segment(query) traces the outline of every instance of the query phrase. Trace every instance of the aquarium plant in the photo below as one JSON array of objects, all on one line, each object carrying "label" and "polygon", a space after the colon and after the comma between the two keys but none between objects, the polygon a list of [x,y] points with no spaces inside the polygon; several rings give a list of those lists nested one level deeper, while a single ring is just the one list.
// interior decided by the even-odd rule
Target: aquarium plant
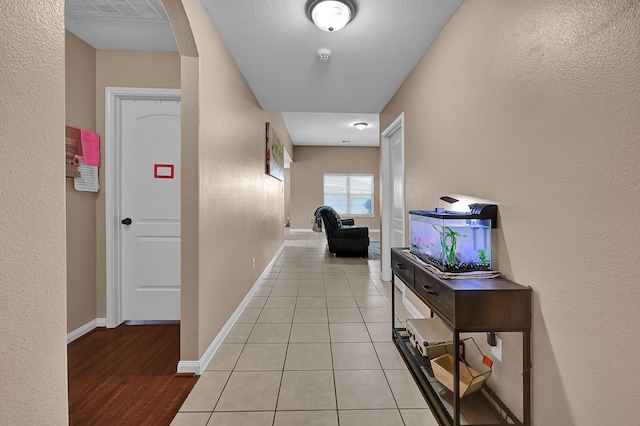
[{"label": "aquarium plant", "polygon": [[456,259],[457,237],[466,237],[466,235],[463,235],[455,231],[448,227],[443,227],[439,230],[436,225],[432,225],[435,230],[439,232],[442,249],[448,265],[452,266],[456,264]]},{"label": "aquarium plant", "polygon": [[488,265],[487,254],[486,250],[484,249],[479,249],[478,252],[478,254],[480,262],[481,265],[484,266]]}]

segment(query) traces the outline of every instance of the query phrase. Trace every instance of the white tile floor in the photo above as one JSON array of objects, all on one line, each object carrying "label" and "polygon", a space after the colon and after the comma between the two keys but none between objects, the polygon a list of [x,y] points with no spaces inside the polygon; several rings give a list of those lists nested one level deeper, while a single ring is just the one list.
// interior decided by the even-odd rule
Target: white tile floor
[{"label": "white tile floor", "polygon": [[[336,258],[328,254],[324,234],[300,232],[288,234],[285,248],[261,283],[258,290],[226,338],[173,421],[172,425],[295,426],[353,426],[438,425],[391,340],[391,283],[379,280],[380,261],[357,258]],[[403,322],[411,316],[396,297],[396,321]],[[372,240],[377,240],[379,235],[372,233]]]}]

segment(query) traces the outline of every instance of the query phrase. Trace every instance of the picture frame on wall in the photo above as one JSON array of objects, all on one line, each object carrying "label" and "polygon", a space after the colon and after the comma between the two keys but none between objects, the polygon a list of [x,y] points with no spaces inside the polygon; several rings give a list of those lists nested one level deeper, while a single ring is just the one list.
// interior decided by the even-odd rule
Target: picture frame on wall
[{"label": "picture frame on wall", "polygon": [[284,148],[283,143],[277,135],[273,127],[270,122],[266,122],[266,152],[265,173],[279,180],[284,180]]}]

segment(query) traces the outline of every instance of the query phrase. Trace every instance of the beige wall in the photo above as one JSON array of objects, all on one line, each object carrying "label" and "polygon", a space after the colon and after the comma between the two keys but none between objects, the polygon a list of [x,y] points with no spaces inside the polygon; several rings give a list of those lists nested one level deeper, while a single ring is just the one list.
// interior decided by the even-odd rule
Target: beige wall
[{"label": "beige wall", "polygon": [[98,132],[101,137],[101,152],[100,185],[102,189],[98,194],[74,191],[72,179],[67,179],[67,222],[69,229],[67,237],[70,266],[68,274],[68,333],[96,318],[104,318],[106,314],[105,194],[104,190],[105,96],[105,87],[133,87],[180,88],[180,56],[175,52],[152,52],[95,50],[71,33],[66,32],[66,97],[66,119],[68,124]]},{"label": "beige wall", "polygon": [[290,168],[286,168],[284,175],[284,186],[285,199],[284,203],[285,207],[284,215],[285,225],[288,217],[289,219],[291,215],[291,177]]},{"label": "beige wall", "polygon": [[323,205],[323,173],[365,173],[374,175],[374,217],[356,217],[356,224],[360,226],[366,226],[372,229],[380,229],[380,213],[379,202],[380,198],[379,177],[380,152],[378,147],[326,147],[294,146],[295,161],[291,163],[291,229],[311,229],[312,225],[313,215],[317,207]]},{"label": "beige wall", "polygon": [[[97,193],[75,191],[72,179],[66,179],[67,242],[67,257],[70,266],[67,271],[67,332],[70,332],[96,319],[96,207]],[[71,33],[66,31],[65,69],[66,83],[66,124],[96,132],[96,50]]]},{"label": "beige wall", "polygon": [[64,125],[65,69],[64,0],[5,0],[0,3],[2,49],[0,53],[0,179],[0,320],[0,378],[0,423],[10,425],[67,425],[66,346],[65,208]]},{"label": "beige wall", "polygon": [[[265,122],[270,121],[290,150],[291,142],[280,114],[263,112],[198,0],[182,0],[192,34],[185,34],[181,8],[174,4],[168,8],[174,28],[179,20],[183,23],[180,31],[174,31],[177,37],[194,38],[197,51],[192,48],[182,50],[183,116],[191,117],[188,123],[183,121],[182,162],[191,161],[190,170],[183,178],[182,185],[182,219],[182,299],[181,360],[196,360],[200,358],[283,243],[284,231],[282,220],[284,213],[283,183],[265,174]],[[188,40],[178,40],[178,46],[193,46]],[[256,269],[251,268],[252,258],[256,258]]]},{"label": "beige wall", "polygon": [[[640,206],[640,83],[640,4],[636,1],[542,1],[468,0],[463,4],[381,114],[381,128],[385,128],[401,111],[405,113],[406,200],[408,209],[432,208],[440,194],[462,193],[496,201],[499,206],[498,228],[493,235],[496,242],[495,265],[511,279],[533,288],[533,407],[535,425],[584,425],[629,424],[640,416],[633,385],[640,380],[636,357],[640,347],[636,325],[640,322],[639,295],[640,272],[636,266],[640,231],[636,221]],[[516,362],[508,346],[504,354],[508,362]]]},{"label": "beige wall", "polygon": [[175,52],[155,52],[98,50],[96,54],[96,128],[101,137],[101,154],[102,162],[99,175],[101,190],[98,195],[96,209],[96,311],[97,317],[102,318],[106,317],[106,261],[105,220],[104,146],[105,134],[105,87],[165,88],[180,88],[180,55]]}]

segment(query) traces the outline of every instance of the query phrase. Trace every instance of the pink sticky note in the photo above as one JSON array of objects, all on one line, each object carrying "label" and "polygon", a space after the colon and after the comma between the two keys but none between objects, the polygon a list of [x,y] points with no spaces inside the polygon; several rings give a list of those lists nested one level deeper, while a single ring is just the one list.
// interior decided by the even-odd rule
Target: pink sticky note
[{"label": "pink sticky note", "polygon": [[98,134],[85,130],[81,130],[81,138],[82,148],[85,165],[92,166],[100,166],[100,137]]}]

